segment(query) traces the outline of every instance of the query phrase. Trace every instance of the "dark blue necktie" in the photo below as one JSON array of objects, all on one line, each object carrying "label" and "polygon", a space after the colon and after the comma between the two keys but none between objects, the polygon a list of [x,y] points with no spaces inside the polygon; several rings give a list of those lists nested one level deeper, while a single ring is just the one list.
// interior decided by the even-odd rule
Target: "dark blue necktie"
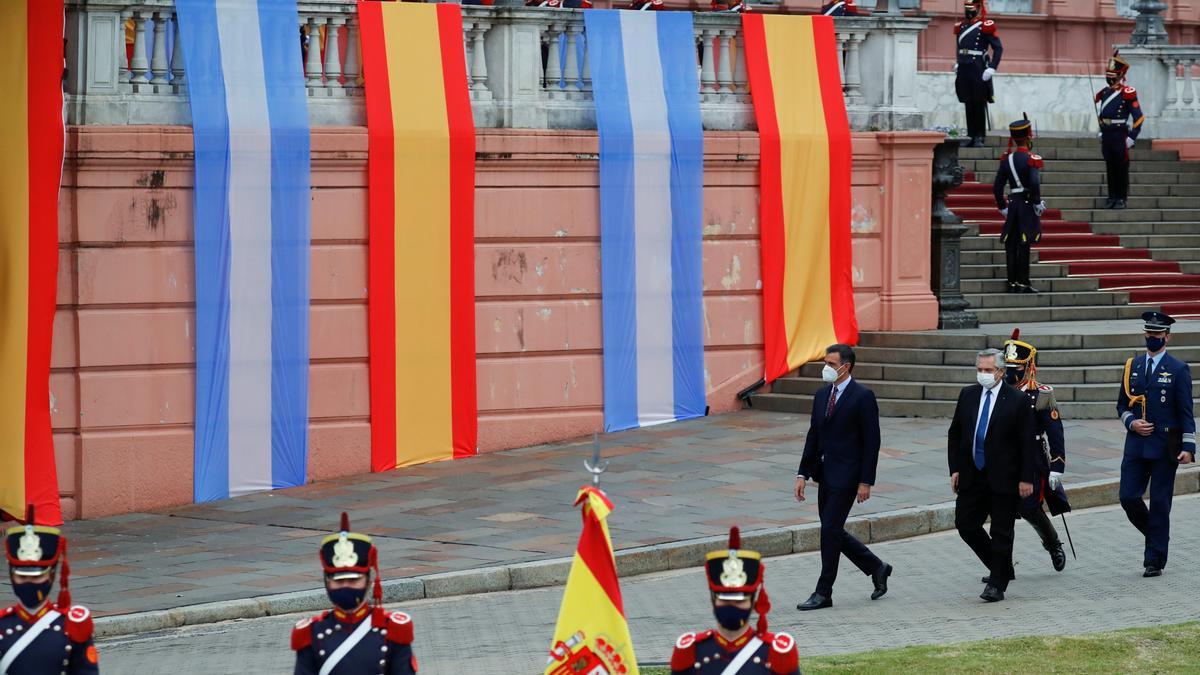
[{"label": "dark blue necktie", "polygon": [[975,435],[974,450],[974,461],[977,469],[982,470],[985,466],[984,443],[986,435],[990,413],[992,391],[987,389],[982,411],[980,416]]}]

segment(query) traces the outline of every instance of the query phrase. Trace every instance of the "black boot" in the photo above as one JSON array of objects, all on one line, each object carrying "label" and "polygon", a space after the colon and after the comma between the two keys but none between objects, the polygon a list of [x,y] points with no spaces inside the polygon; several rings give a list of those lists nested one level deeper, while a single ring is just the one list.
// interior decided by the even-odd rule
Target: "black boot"
[{"label": "black boot", "polygon": [[1040,506],[1034,512],[1021,514],[1037,532],[1044,548],[1050,555],[1053,567],[1057,571],[1062,571],[1066,565],[1066,559],[1062,544],[1052,523]]}]

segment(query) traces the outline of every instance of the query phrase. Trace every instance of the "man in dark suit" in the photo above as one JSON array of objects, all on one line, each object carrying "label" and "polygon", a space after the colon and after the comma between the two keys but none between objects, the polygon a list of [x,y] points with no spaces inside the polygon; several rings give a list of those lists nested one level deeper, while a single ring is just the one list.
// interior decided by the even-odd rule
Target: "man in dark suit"
[{"label": "man in dark suit", "polygon": [[[1013,576],[1012,559],[1015,519],[1020,499],[1032,495],[1037,472],[1035,419],[1023,393],[1004,381],[1005,364],[1003,354],[994,348],[979,352],[976,359],[977,384],[966,387],[960,393],[948,435],[948,462],[952,489],[957,493],[955,523],[960,535],[990,571],[986,586],[980,597],[989,602],[1001,601]],[[982,527],[990,515],[991,521],[990,534]]]},{"label": "man in dark suit", "polygon": [[871,577],[874,585],[872,601],[887,593],[887,580],[892,572],[892,566],[883,562],[863,544],[845,530],[845,523],[854,501],[866,502],[875,481],[880,442],[878,406],[873,392],[851,378],[856,356],[849,345],[837,344],[827,347],[822,377],[828,384],[817,391],[795,487],[797,501],[805,502],[805,486],[810,479],[818,484],[818,509],[821,525],[820,533],[822,568],[815,591],[808,600],[796,607],[803,611],[832,607],[832,589],[837,573],[840,556],[844,554],[865,574]]}]

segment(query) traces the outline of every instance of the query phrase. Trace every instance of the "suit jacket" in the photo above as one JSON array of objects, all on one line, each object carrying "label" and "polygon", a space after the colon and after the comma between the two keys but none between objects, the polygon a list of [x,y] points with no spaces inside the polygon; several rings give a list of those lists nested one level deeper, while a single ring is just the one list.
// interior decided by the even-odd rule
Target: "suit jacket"
[{"label": "suit jacket", "polygon": [[[1034,413],[1024,393],[1007,383],[1002,383],[993,402],[984,443],[984,451],[987,486],[994,494],[1016,494],[1019,482],[1037,483],[1037,454],[1040,449],[1036,441],[1037,436]],[[976,425],[983,388],[977,383],[963,389],[960,393],[948,434],[948,462],[950,474],[959,473],[959,490],[970,489],[980,476],[974,464],[974,445]]]},{"label": "suit jacket", "polygon": [[[1152,376],[1148,380],[1145,375],[1147,354],[1134,358],[1130,372],[1129,392],[1136,397],[1145,396],[1145,403],[1137,402],[1131,405],[1125,391],[1124,382],[1120,387],[1117,400],[1117,413],[1128,430],[1124,450],[1126,456],[1147,459],[1176,458],[1180,450],[1196,453],[1196,426],[1194,417],[1190,366],[1167,352],[1161,357]],[[1132,421],[1143,417],[1143,406],[1145,419],[1156,426],[1151,436],[1143,437],[1131,430]]]},{"label": "suit jacket", "polygon": [[825,414],[832,389],[831,385],[823,386],[815,395],[810,425],[798,474],[835,489],[856,489],[859,484],[874,485],[880,445],[879,414],[875,393],[852,378],[836,402],[832,415],[827,420]]}]

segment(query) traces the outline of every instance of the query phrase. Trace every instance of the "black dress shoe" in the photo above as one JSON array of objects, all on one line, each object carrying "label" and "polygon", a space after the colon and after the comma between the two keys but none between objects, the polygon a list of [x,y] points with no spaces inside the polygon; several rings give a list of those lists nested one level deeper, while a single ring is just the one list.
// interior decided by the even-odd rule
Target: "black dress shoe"
[{"label": "black dress shoe", "polygon": [[1116,199],[1110,197],[1105,200],[1105,209],[1113,209]]},{"label": "black dress shoe", "polygon": [[983,148],[981,147],[986,147],[986,142],[984,137],[977,137],[973,139],[972,147]]},{"label": "black dress shoe", "polygon": [[1053,567],[1056,571],[1060,572],[1065,568],[1067,561],[1063,547],[1062,542],[1058,542],[1047,547],[1047,551],[1049,552]]},{"label": "black dress shoe", "polygon": [[989,584],[980,595],[980,598],[990,603],[1004,600],[1004,592]]},{"label": "black dress shoe", "polygon": [[[1015,568],[1010,568],[1008,579],[1010,582],[1015,580]],[[990,575],[981,578],[981,583],[984,583],[986,585],[991,585],[991,579]]]},{"label": "black dress shoe", "polygon": [[1010,282],[1007,287],[1006,292],[1009,293],[1020,293],[1021,291],[1020,285],[1016,283]]},{"label": "black dress shoe", "polygon": [[832,607],[832,600],[830,596],[825,596],[814,592],[809,599],[802,603],[796,606],[799,611],[808,611]]},{"label": "black dress shoe", "polygon": [[1114,201],[1113,209],[1118,210],[1122,210],[1127,208],[1126,200],[1122,199],[1118,199]]},{"label": "black dress shoe", "polygon": [[871,600],[877,600],[888,592],[888,583],[887,581],[893,570],[892,565],[884,563],[871,575],[874,586],[874,590],[871,595]]},{"label": "black dress shoe", "polygon": [[1163,575],[1163,568],[1154,566],[1146,566],[1144,572],[1143,577],[1157,577]]},{"label": "black dress shoe", "polygon": [[1022,284],[1020,287],[1020,292],[1026,294],[1038,294],[1039,292],[1038,290],[1030,285],[1026,284]]}]

